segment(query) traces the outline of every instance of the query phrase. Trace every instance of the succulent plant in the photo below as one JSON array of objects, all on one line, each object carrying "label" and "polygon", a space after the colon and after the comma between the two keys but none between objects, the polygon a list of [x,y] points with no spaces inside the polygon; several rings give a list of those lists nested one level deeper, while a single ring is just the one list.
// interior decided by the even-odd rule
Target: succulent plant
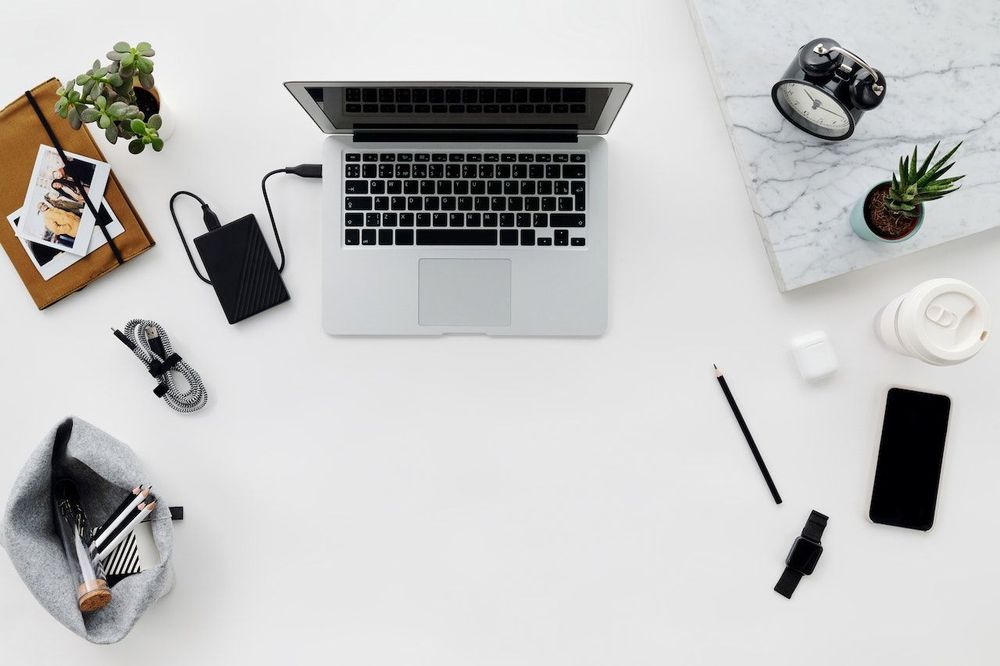
[{"label": "succulent plant", "polygon": [[918,153],[915,145],[911,156],[900,158],[898,175],[894,173],[889,191],[885,199],[885,209],[892,213],[909,217],[918,217],[917,206],[926,202],[938,199],[959,189],[955,184],[965,175],[946,178],[941,177],[953,167],[954,163],[947,163],[962,144],[961,142],[954,147],[943,157],[931,166],[931,162],[939,146],[938,141],[918,168]]},{"label": "succulent plant", "polygon": [[152,89],[154,85],[152,57],[156,54],[148,42],[141,42],[134,47],[126,42],[117,42],[107,56],[111,63],[103,65],[96,59],[90,69],[58,89],[59,98],[54,110],[76,130],[84,124],[96,123],[104,132],[107,139],[113,144],[120,138],[129,140],[128,149],[133,154],[141,153],[147,145],[158,151],[163,149],[163,141],[157,133],[163,122],[158,113],[146,118],[136,104],[135,79],[143,89]]}]

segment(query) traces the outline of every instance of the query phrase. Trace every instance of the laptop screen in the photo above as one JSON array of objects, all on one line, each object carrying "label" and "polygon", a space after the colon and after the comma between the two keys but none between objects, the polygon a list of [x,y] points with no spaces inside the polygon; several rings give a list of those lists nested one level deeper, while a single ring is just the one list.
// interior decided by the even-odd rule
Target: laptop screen
[{"label": "laptop screen", "polygon": [[[516,128],[520,129],[563,130],[586,133],[606,131],[601,122],[613,98],[619,107],[625,93],[615,94],[617,85],[573,84],[444,83],[438,84],[412,83],[347,84],[303,84],[304,91],[337,133],[359,129],[412,129],[416,128],[461,129]],[[612,115],[603,122],[609,126]]]}]

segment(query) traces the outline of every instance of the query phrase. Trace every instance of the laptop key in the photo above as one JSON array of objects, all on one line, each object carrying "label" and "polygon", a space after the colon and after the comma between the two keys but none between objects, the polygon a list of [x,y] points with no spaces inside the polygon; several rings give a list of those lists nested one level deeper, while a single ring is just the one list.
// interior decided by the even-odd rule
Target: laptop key
[{"label": "laptop key", "polygon": [[345,168],[345,178],[359,178],[361,175],[361,169],[359,165],[355,164],[348,164]]},{"label": "laptop key", "polygon": [[499,217],[499,221],[500,227],[513,227],[515,218],[513,213],[502,213]]},{"label": "laptop key", "polygon": [[554,182],[554,194],[559,195],[566,195],[570,193],[569,182],[564,180]]},{"label": "laptop key", "polygon": [[574,199],[571,197],[567,197],[559,197],[558,202],[558,207],[559,211],[570,211],[574,210]]},{"label": "laptop key", "polygon": [[397,213],[382,213],[382,227],[397,227],[398,217]]},{"label": "laptop key", "polygon": [[516,218],[516,226],[520,228],[524,228],[531,227],[531,214],[527,213],[517,213]]},{"label": "laptop key", "polygon": [[430,162],[430,154],[426,153],[419,153],[414,156],[415,162]]},{"label": "laptop key", "polygon": [[499,161],[499,154],[492,153],[488,153],[483,156],[485,162],[490,162],[494,163]]},{"label": "laptop key", "polygon": [[579,228],[585,226],[585,215],[577,213],[552,213],[549,217],[551,226],[555,228]]},{"label": "laptop key", "polygon": [[490,201],[489,197],[483,196],[474,197],[474,209],[477,211],[485,211],[490,210]]},{"label": "laptop key", "polygon": [[364,217],[362,213],[347,213],[345,216],[345,226],[350,227],[359,227],[364,226]]},{"label": "laptop key", "polygon": [[554,154],[553,157],[554,162],[564,163],[569,161],[569,154]]},{"label": "laptop key", "polygon": [[552,246],[552,238],[549,237],[537,238],[537,246]]},{"label": "laptop key", "polygon": [[378,245],[391,245],[393,237],[393,231],[390,229],[378,229]]},{"label": "laptop key", "polygon": [[380,226],[380,221],[381,217],[379,213],[374,212],[365,214],[365,226],[372,227],[376,227]]},{"label": "laptop key", "polygon": [[361,158],[360,153],[347,153],[345,156],[345,162],[360,162]]},{"label": "laptop key", "polygon": [[417,246],[444,245],[475,246],[497,245],[497,230],[488,229],[417,229],[416,242]]},{"label": "laptop key", "polygon": [[361,234],[361,238],[362,244],[368,246],[376,244],[376,229],[363,229]]},{"label": "laptop key", "polygon": [[535,213],[532,218],[534,227],[539,228],[544,227],[548,227],[548,214],[544,213]]},{"label": "laptop key", "polygon": [[395,245],[413,245],[414,241],[414,231],[411,229],[400,229],[395,232]]},{"label": "laptop key", "polygon": [[501,161],[506,163],[517,162],[517,155],[513,153],[503,153],[500,157]]},{"label": "laptop key", "polygon": [[580,163],[585,162],[585,155],[581,153],[575,153],[570,156],[571,162],[576,163]]},{"label": "laptop key", "polygon": [[532,229],[523,229],[520,233],[520,244],[523,246],[535,246],[535,231]]},{"label": "laptop key", "polygon": [[402,186],[403,184],[401,180],[391,180],[386,182],[386,192],[391,195],[397,195],[402,193]]},{"label": "laptop key", "polygon": [[439,210],[440,206],[440,199],[435,196],[424,197],[424,209],[430,211],[435,211]]},{"label": "laptop key", "polygon": [[362,171],[361,176],[368,179],[375,178],[377,174],[377,164],[364,164],[362,167]]},{"label": "laptop key", "polygon": [[557,229],[555,232],[555,246],[568,246],[568,230],[564,229]]},{"label": "laptop key", "polygon": [[345,232],[345,245],[360,245],[360,229],[347,229]]},{"label": "laptop key", "polygon": [[415,180],[407,180],[403,182],[403,193],[408,195],[417,194],[419,191],[419,182]]},{"label": "laptop key", "polygon": [[490,199],[490,204],[489,209],[495,211],[506,211],[506,201],[505,197],[499,196],[495,196]]},{"label": "laptop key", "polygon": [[571,238],[571,245],[577,247],[581,247],[586,245],[586,239],[581,237],[579,238]]},{"label": "laptop key", "polygon": [[372,210],[373,202],[373,198],[370,196],[350,196],[345,198],[345,208],[348,210],[358,210],[363,211],[368,210]]},{"label": "laptop key", "polygon": [[409,162],[413,161],[413,155],[408,153],[401,153],[397,155],[397,162]]},{"label": "laptop key", "polygon": [[573,182],[571,190],[575,200],[575,211],[585,211],[585,185],[584,181]]},{"label": "laptop key", "polygon": [[363,162],[378,162],[378,155],[375,153],[363,153]]},{"label": "laptop key", "polygon": [[502,230],[499,232],[500,240],[500,245],[507,246],[518,244],[518,230]]},{"label": "laptop key", "polygon": [[432,219],[432,227],[447,227],[447,214],[443,213],[434,213]]},{"label": "laptop key", "polygon": [[534,162],[534,154],[518,154],[518,162]]},{"label": "laptop key", "polygon": [[498,226],[498,217],[497,213],[484,213],[482,218],[484,227],[494,227],[494,228]]},{"label": "laptop key", "polygon": [[555,211],[557,208],[557,198],[552,196],[542,197],[542,203],[541,210],[546,211]]},{"label": "laptop key", "polygon": [[524,210],[531,212],[538,211],[540,210],[540,197],[524,197]]},{"label": "laptop key", "polygon": [[560,177],[561,170],[560,165],[556,164],[547,164],[545,167],[545,177],[549,179],[556,179]]},{"label": "laptop key", "polygon": [[465,213],[449,213],[449,227],[460,227],[464,226]]},{"label": "laptop key", "polygon": [[469,181],[457,181],[452,184],[454,194],[459,195],[468,195],[470,192]]},{"label": "laptop key", "polygon": [[486,193],[489,195],[498,195],[502,193],[502,185],[501,181],[496,180],[492,180],[487,182],[487,189]]},{"label": "laptop key", "polygon": [[429,227],[431,224],[431,218],[430,213],[416,213],[416,226],[421,227]]},{"label": "laptop key", "polygon": [[378,210],[383,211],[389,210],[389,197],[385,196],[378,196],[374,198],[374,210]]},{"label": "laptop key", "polygon": [[547,163],[552,161],[552,156],[549,154],[535,154],[535,161],[542,163]]},{"label": "laptop key", "polygon": [[374,180],[370,182],[370,194],[386,194],[386,181],[380,180]]},{"label": "laptop key", "polygon": [[482,227],[481,215],[480,213],[467,213],[465,216],[465,227]]},{"label": "laptop key", "polygon": [[472,197],[466,196],[459,196],[457,199],[458,206],[458,210],[463,211],[471,211],[473,208],[473,201]]},{"label": "laptop key", "polygon": [[470,153],[466,155],[466,162],[481,162],[483,158],[482,154]]},{"label": "laptop key", "polygon": [[401,213],[399,216],[399,227],[414,227],[414,213],[408,212],[406,213]]},{"label": "laptop key", "polygon": [[562,177],[572,179],[581,179],[585,178],[585,166],[581,164],[569,164],[563,166],[563,172]]}]

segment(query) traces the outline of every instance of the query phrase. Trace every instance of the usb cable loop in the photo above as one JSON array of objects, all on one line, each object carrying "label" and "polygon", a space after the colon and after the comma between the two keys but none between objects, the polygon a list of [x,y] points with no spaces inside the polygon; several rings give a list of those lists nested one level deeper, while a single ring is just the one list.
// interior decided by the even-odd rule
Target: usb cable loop
[{"label": "usb cable loop", "polygon": [[[283,271],[285,264],[285,254],[278,230],[266,187],[267,180],[274,175],[284,173],[296,175],[303,178],[322,178],[322,164],[300,164],[270,171],[263,178],[261,182],[261,188],[279,253],[280,261],[278,265],[279,274]],[[212,284],[211,280],[202,274],[195,262],[179,222],[174,208],[176,199],[181,196],[186,196],[193,199],[199,203],[202,209],[203,221],[207,230],[211,232],[217,230],[222,226],[217,215],[203,199],[194,193],[182,190],[173,194],[169,202],[169,206],[173,221],[191,265],[198,278],[207,284]]]}]

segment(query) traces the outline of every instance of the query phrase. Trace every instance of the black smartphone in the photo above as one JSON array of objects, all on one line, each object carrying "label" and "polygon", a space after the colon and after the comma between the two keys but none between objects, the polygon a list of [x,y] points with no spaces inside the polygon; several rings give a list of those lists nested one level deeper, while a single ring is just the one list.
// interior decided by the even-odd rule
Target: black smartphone
[{"label": "black smartphone", "polygon": [[927,531],[933,524],[951,403],[947,396],[891,387],[888,393],[869,516],[872,522]]}]

